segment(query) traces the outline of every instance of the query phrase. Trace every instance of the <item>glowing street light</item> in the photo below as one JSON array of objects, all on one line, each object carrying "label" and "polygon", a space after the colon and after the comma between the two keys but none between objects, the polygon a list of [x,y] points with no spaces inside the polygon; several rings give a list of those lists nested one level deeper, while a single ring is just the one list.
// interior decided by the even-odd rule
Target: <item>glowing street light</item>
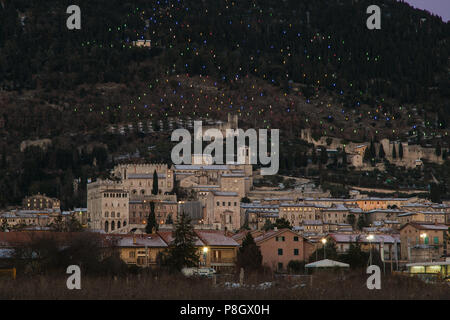
[{"label": "glowing street light", "polygon": [[370,241],[374,240],[374,235],[370,234],[371,235],[368,235],[366,239],[368,240],[370,245],[369,247],[370,253],[369,264],[372,265],[372,248],[371,244],[372,242]]},{"label": "glowing street light", "polygon": [[328,241],[324,238],[322,238],[321,241],[323,245],[324,255],[324,259],[326,259],[326,250],[325,246],[327,242]]}]

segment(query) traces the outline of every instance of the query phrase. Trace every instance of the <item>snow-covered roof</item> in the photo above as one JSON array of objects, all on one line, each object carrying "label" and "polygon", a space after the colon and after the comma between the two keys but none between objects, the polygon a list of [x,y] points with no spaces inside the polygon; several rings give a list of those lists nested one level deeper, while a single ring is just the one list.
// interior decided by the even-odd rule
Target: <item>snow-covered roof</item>
[{"label": "snow-covered roof", "polygon": [[325,260],[322,260],[311,263],[305,265],[306,268],[333,268],[335,267],[346,268],[350,267],[350,265],[345,263],[328,259],[323,259]]},{"label": "snow-covered roof", "polygon": [[213,246],[239,246],[239,244],[231,237],[226,236],[222,231],[204,230],[196,230],[195,232],[199,237],[206,245]]}]

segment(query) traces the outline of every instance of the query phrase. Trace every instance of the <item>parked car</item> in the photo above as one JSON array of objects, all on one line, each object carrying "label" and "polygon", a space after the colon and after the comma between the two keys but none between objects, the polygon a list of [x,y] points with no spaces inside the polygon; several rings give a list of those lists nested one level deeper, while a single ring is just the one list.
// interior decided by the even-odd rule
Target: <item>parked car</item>
[{"label": "parked car", "polygon": [[199,268],[197,271],[197,275],[200,276],[209,277],[213,276],[216,272],[217,271],[213,268]]}]

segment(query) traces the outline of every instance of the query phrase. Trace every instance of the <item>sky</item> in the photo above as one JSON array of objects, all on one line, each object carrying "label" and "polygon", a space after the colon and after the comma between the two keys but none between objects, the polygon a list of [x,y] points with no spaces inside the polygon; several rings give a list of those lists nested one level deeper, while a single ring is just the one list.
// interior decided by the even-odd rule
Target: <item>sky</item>
[{"label": "sky", "polygon": [[439,16],[441,16],[444,21],[450,21],[450,0],[405,0],[405,2],[407,2],[412,6],[420,9],[424,9],[430,12]]}]

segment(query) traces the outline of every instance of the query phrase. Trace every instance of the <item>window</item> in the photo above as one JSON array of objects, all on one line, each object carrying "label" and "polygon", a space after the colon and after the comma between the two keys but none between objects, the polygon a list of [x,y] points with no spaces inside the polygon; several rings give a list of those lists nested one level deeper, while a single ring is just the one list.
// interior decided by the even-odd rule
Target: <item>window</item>
[{"label": "window", "polygon": [[278,263],[278,270],[282,270],[283,268],[283,263]]},{"label": "window", "polygon": [[216,206],[220,206],[220,202],[218,200],[216,204],[218,205]]},{"label": "window", "polygon": [[298,256],[299,254],[299,249],[294,249],[294,255]]},{"label": "window", "polygon": [[283,242],[285,241],[285,237],[283,236],[281,237]]},{"label": "window", "polygon": [[278,254],[279,256],[283,255],[283,249],[279,248],[278,250]]},{"label": "window", "polygon": [[438,237],[434,237],[433,240],[434,244],[439,244],[439,238]]},{"label": "window", "polygon": [[300,241],[299,240],[298,236],[294,236],[294,239],[292,239],[296,242]]},{"label": "window", "polygon": [[134,251],[130,251],[129,254],[129,258],[135,258],[135,252]]}]

